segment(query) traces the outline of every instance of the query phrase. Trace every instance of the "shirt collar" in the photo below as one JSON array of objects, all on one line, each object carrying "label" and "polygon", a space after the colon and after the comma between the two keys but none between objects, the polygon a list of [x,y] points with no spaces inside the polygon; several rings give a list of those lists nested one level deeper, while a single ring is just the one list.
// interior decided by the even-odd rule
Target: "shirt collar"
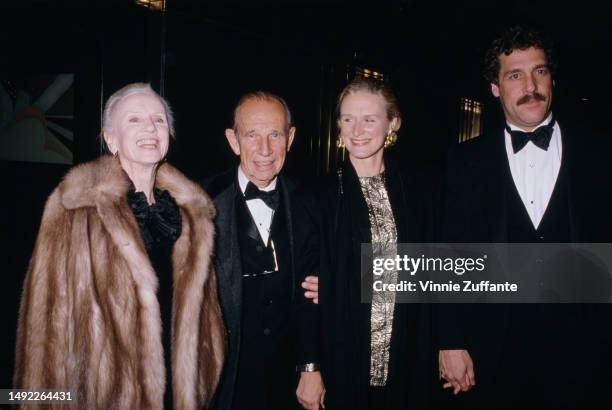
[{"label": "shirt collar", "polygon": [[[545,125],[549,124],[552,119],[553,115],[551,111],[549,114],[544,121],[543,121],[534,128],[534,130],[544,125]],[[516,130],[521,131],[525,131],[518,127],[508,122],[507,123],[508,127],[512,130],[514,131]]]},{"label": "shirt collar", "polygon": [[[238,166],[238,180],[241,192],[244,194],[247,185],[249,181],[248,177],[245,174],[241,166]],[[277,177],[275,177],[270,183],[269,185],[263,188],[261,188],[257,187],[262,191],[270,191],[275,189],[276,187],[277,181]]]}]

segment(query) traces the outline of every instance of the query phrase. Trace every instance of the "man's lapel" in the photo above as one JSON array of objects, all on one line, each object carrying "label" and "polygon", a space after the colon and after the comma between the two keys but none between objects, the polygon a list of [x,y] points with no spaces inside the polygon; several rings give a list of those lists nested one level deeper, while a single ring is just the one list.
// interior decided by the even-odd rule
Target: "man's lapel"
[{"label": "man's lapel", "polygon": [[239,314],[241,306],[241,287],[242,283],[241,278],[242,273],[241,269],[236,218],[236,203],[235,199],[238,192],[237,183],[232,183],[222,192],[217,197],[215,201],[217,208],[217,218],[216,218],[218,233],[218,237],[216,253],[217,267],[217,274],[219,277],[219,288],[222,295],[231,305],[233,314]]},{"label": "man's lapel", "polygon": [[244,197],[238,189],[235,198],[235,211],[236,221],[235,225],[241,227],[246,235],[255,241],[263,244],[264,247],[268,244],[264,243],[260,234],[253,216],[248,206]]},{"label": "man's lapel", "polygon": [[[580,165],[575,156],[578,152],[572,145],[572,136],[566,128],[561,128],[560,123],[562,151],[561,165],[558,178],[561,178],[563,173],[565,177],[564,179],[566,185],[568,214],[569,218],[570,240],[574,242],[579,240],[579,235],[576,230],[576,226],[585,225],[580,222],[581,213],[576,210],[582,207],[574,202],[581,199],[581,195],[575,195],[573,191],[576,184],[588,184],[580,175]],[[593,198],[589,195],[583,195],[587,198]]]},{"label": "man's lapel", "polygon": [[483,211],[485,219],[486,229],[490,230],[487,236],[491,242],[503,243],[508,241],[508,221],[507,196],[512,193],[507,189],[516,189],[513,182],[505,147],[505,137],[502,129],[492,135],[488,142],[487,151],[480,156],[484,162],[483,173],[481,177],[485,180],[483,196]]},{"label": "man's lapel", "polygon": [[278,187],[282,200],[284,211],[284,215],[286,222],[287,231],[289,243],[292,281],[292,293],[291,297],[293,301],[296,280],[295,275],[294,246],[294,241],[291,206],[291,195],[294,189],[293,183],[287,178],[279,174],[278,179]]}]

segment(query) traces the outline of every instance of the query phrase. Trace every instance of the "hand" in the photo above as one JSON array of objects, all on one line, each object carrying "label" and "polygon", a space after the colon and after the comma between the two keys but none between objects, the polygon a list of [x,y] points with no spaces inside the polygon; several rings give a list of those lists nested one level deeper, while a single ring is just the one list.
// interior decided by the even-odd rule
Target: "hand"
[{"label": "hand", "polygon": [[439,364],[440,378],[443,378],[448,382],[443,385],[443,388],[452,388],[455,395],[462,391],[466,392],[475,385],[475,377],[473,363],[469,353],[465,350],[440,350],[439,355]]},{"label": "hand", "polygon": [[312,276],[307,276],[302,284],[301,283],[302,288],[306,290],[304,294],[307,299],[312,299],[313,303],[318,304],[319,300],[318,285],[318,276],[314,276],[310,275]]},{"label": "hand", "polygon": [[318,410],[321,408],[325,408],[324,405],[325,389],[321,374],[318,370],[314,372],[301,372],[299,383],[296,392],[296,394],[298,401],[303,408],[309,410]]}]

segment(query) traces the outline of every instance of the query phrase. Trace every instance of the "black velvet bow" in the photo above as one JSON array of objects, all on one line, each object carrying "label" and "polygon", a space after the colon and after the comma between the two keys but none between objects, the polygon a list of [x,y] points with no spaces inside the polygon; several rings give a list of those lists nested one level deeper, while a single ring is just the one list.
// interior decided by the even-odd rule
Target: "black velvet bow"
[{"label": "black velvet bow", "polygon": [[129,191],[127,195],[128,202],[138,223],[147,251],[150,251],[162,244],[173,244],[181,233],[181,217],[179,209],[176,203],[172,197],[167,191],[154,188],[153,194],[155,199],[155,203],[148,205],[144,192]]}]

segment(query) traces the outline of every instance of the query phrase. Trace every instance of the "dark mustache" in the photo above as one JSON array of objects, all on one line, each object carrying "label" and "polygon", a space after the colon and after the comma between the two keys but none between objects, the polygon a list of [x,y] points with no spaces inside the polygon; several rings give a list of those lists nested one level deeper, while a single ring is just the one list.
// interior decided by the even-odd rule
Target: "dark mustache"
[{"label": "dark mustache", "polygon": [[538,92],[534,92],[533,94],[529,94],[525,95],[522,97],[517,101],[517,105],[521,105],[530,102],[532,99],[538,101],[546,101],[546,97]]}]

